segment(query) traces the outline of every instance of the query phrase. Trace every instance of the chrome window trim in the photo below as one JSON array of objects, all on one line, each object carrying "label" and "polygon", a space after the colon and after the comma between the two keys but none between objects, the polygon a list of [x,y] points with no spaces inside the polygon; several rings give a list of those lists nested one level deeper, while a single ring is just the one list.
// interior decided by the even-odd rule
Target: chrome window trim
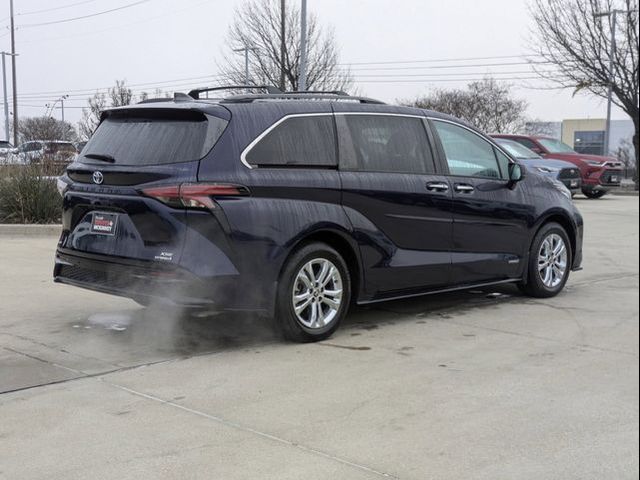
[{"label": "chrome window trim", "polygon": [[279,119],[267,128],[250,143],[242,152],[240,156],[241,163],[248,169],[252,169],[259,168],[255,165],[251,165],[246,158],[253,147],[258,143],[275,128],[289,118],[313,117],[322,116],[332,116],[336,115],[345,116],[353,115],[382,116],[386,116],[403,117],[423,119],[428,118],[423,115],[377,112],[322,112],[318,113],[310,113],[288,114]]},{"label": "chrome window trim", "polygon": [[402,117],[415,118],[422,119],[427,118],[423,115],[408,114],[396,113],[372,112],[335,112],[335,115],[349,116],[350,115],[374,116],[383,116]]}]

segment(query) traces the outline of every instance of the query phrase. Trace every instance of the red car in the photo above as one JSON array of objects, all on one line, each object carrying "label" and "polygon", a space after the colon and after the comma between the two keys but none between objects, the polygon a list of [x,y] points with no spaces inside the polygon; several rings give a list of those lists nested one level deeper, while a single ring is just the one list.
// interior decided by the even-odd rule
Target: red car
[{"label": "red car", "polygon": [[582,179],[582,193],[589,198],[601,198],[608,190],[620,186],[622,175],[623,164],[613,157],[576,153],[572,148],[558,140],[551,137],[504,134],[496,134],[491,137],[510,139],[521,144],[545,158],[562,160],[570,162],[577,166],[580,170]]}]

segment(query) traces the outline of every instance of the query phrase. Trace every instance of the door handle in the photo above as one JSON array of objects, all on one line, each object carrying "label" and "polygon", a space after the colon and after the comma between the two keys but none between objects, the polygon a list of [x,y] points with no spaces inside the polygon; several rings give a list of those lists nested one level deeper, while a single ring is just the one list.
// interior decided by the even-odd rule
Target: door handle
[{"label": "door handle", "polygon": [[448,191],[449,187],[447,183],[441,182],[430,182],[426,184],[426,186],[427,190],[437,192],[444,192]]},{"label": "door handle", "polygon": [[474,187],[470,185],[466,184],[455,184],[454,189],[456,192],[463,193],[470,193],[474,191]]}]

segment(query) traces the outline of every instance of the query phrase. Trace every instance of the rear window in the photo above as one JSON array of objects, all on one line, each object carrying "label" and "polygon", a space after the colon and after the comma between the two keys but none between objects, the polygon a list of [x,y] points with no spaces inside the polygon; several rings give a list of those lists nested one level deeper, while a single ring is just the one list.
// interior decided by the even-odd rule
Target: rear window
[{"label": "rear window", "polygon": [[246,155],[246,159],[249,164],[260,166],[302,166],[333,167],[337,166],[335,132],[332,115],[328,114],[310,116],[290,117],[278,124],[253,146]]},{"label": "rear window", "polygon": [[[228,121],[198,112],[184,111],[141,112],[137,114],[112,114],[102,121],[82,151],[81,156],[92,154],[113,157],[115,165],[154,165],[193,161],[203,158],[212,148],[224,130]],[[95,159],[87,158],[86,163],[98,163]]]}]

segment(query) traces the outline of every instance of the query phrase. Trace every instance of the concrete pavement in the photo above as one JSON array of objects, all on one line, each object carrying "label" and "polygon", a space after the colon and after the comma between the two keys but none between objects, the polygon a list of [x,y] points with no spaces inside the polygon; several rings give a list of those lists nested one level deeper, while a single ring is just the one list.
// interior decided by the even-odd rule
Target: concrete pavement
[{"label": "concrete pavement", "polygon": [[140,308],[131,301],[53,284],[50,279],[55,237],[1,237],[0,258],[0,402],[0,478],[184,479],[369,479],[388,478],[411,479],[589,479],[638,478],[638,197],[608,197],[598,201],[576,200],[586,220],[584,271],[573,274],[564,293],[550,300],[524,298],[512,287],[434,296],[356,309],[333,338],[311,346],[283,343],[261,322],[239,316],[178,320],[171,312]]}]

